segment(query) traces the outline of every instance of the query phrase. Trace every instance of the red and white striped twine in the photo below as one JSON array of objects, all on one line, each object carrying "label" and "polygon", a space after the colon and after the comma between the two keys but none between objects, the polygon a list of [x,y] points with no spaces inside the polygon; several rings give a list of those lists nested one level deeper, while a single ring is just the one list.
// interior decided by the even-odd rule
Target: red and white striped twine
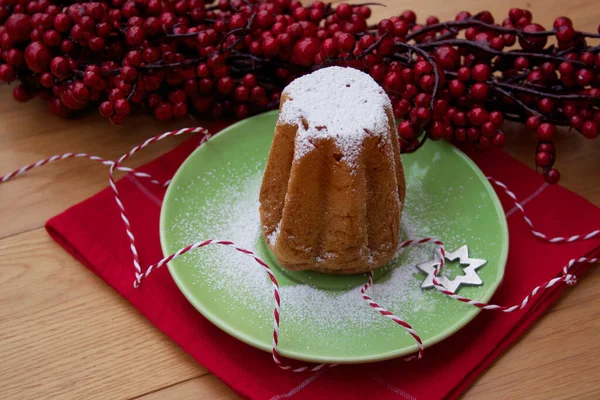
[{"label": "red and white striped twine", "polygon": [[199,145],[203,144],[206,139],[211,133],[203,127],[196,127],[194,128],[185,128],[175,131],[167,132],[157,136],[148,139],[141,144],[134,147],[127,153],[123,154],[120,158],[110,165],[109,172],[109,184],[115,195],[115,200],[120,210],[120,214],[125,226],[126,233],[129,239],[131,252],[133,257],[133,263],[135,270],[136,281],[138,285],[142,275],[142,268],[139,261],[139,256],[135,242],[135,238],[132,231],[130,222],[126,215],[124,206],[120,198],[114,177],[114,171],[124,161],[140,150],[156,142],[172,136],[176,136],[187,133],[203,133],[203,139]]},{"label": "red and white striped twine", "polygon": [[[135,147],[115,161],[108,160],[85,153],[67,153],[50,157],[28,165],[0,177],[1,184],[34,168],[60,160],[71,158],[86,158],[100,163],[109,167],[109,184],[115,195],[115,199],[129,239],[135,273],[134,287],[138,288],[142,281],[148,277],[152,272],[187,252],[211,245],[227,246],[254,259],[266,272],[272,284],[275,303],[273,314],[273,329],[272,352],[274,362],[282,369],[297,372],[317,371],[327,367],[333,367],[338,364],[319,364],[294,367],[283,363],[278,351],[280,331],[280,313],[281,301],[278,282],[274,274],[268,265],[251,251],[237,246],[231,241],[210,239],[185,246],[174,253],[147,267],[145,272],[141,266],[133,232],[117,187],[114,177],[115,170],[125,171],[141,178],[148,179],[151,183],[167,187],[171,180],[160,182],[147,173],[137,171],[120,165],[127,159],[140,150],[162,139],[187,133],[199,133],[203,135],[199,145],[203,144],[210,136],[209,130],[199,127],[167,132],[149,139]],[[532,298],[542,291],[561,283],[572,285],[576,284],[576,276],[568,272],[577,263],[598,263],[600,259],[583,257],[571,260],[563,269],[562,275],[539,285],[517,305],[503,306],[483,303],[458,295],[442,286],[436,278],[444,267],[446,253],[442,241],[432,238],[406,240],[398,246],[402,248],[429,243],[437,245],[437,254],[439,258],[439,264],[434,273],[433,283],[435,288],[448,297],[486,310],[495,310],[508,313],[523,309],[527,306]],[[415,355],[405,358],[406,361],[423,358],[424,346],[421,338],[411,325],[378,304],[367,293],[368,289],[373,286],[373,272],[371,272],[366,283],[360,288],[360,293],[367,304],[383,316],[390,319],[405,329],[416,341],[418,350]],[[569,243],[580,240],[587,240],[600,237],[600,229],[586,234],[567,237],[550,237],[536,230],[531,220],[527,217],[523,205],[519,203],[515,194],[503,183],[491,177],[486,177],[495,185],[501,188],[513,201],[516,207],[522,214],[525,221],[531,229],[533,235],[540,239],[553,243]]]},{"label": "red and white striped twine", "polygon": [[588,240],[594,238],[600,238],[600,229],[596,230],[584,235],[575,235],[568,237],[549,237],[545,234],[536,230],[531,220],[526,215],[523,205],[519,203],[515,194],[503,183],[489,176],[487,178],[490,182],[504,190],[504,191],[514,202],[515,207],[521,212],[525,221],[530,228],[534,236],[551,243],[569,243],[581,240]]},{"label": "red and white striped twine", "polygon": [[[107,166],[111,166],[114,162],[97,156],[84,153],[65,153],[60,155],[55,155],[50,157],[25,166],[0,177],[0,183],[3,183],[13,178],[15,178],[32,169],[38,167],[57,161],[72,158],[86,158],[90,160],[95,161]],[[170,182],[170,180],[163,182],[154,179],[148,174],[143,172],[139,172],[127,167],[118,167],[118,170],[130,173],[137,177],[148,179],[151,183],[166,187]]]}]

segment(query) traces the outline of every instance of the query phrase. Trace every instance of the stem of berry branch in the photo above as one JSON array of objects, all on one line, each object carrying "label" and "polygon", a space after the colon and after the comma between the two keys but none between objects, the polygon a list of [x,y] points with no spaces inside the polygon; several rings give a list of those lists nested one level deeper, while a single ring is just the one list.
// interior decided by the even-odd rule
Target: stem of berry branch
[{"label": "stem of berry branch", "polygon": [[[439,30],[445,28],[447,29],[455,27],[464,28],[475,26],[483,27],[494,32],[512,34],[524,37],[545,37],[552,36],[556,34],[555,30],[533,32],[529,32],[516,28],[510,28],[487,23],[474,18],[470,18],[465,20],[445,22],[429,25],[407,35],[405,40],[410,40],[429,32]],[[591,33],[589,32],[575,31],[577,35],[584,37],[596,38],[600,38],[600,34]]]},{"label": "stem of berry branch", "polygon": [[430,108],[433,115],[433,108],[434,104],[439,88],[440,77],[438,68],[436,63],[432,56],[428,53],[417,46],[406,43],[397,40],[394,44],[398,46],[409,50],[414,51],[420,55],[427,60],[432,67],[432,71],[434,75],[434,86],[432,92],[430,103]]},{"label": "stem of berry branch", "polygon": [[423,146],[426,141],[428,137],[427,132],[424,132],[423,137],[417,144],[417,145],[410,147],[406,149],[401,149],[401,153],[406,154],[412,153],[419,149],[419,148]]},{"label": "stem of berry branch", "polygon": [[582,62],[573,60],[563,57],[554,56],[542,53],[537,53],[517,51],[510,51],[506,52],[494,49],[482,43],[469,41],[464,39],[449,39],[445,40],[422,43],[414,46],[424,49],[433,48],[445,45],[461,47],[471,47],[476,48],[491,54],[500,56],[523,57],[542,59],[544,60],[562,62],[568,62],[578,66],[586,66]]},{"label": "stem of berry branch", "polygon": [[356,56],[357,60],[369,54],[376,49],[387,36],[388,36],[388,32],[386,31],[380,36],[378,38],[373,44],[369,46]]},{"label": "stem of berry branch", "polygon": [[508,83],[500,82],[491,80],[486,82],[492,87],[499,87],[515,91],[519,91],[531,94],[542,97],[545,97],[558,100],[575,100],[596,101],[600,101],[600,99],[588,95],[574,94],[557,94],[546,92],[541,91],[523,86],[516,85]]},{"label": "stem of berry branch", "polygon": [[515,103],[517,104],[530,115],[534,115],[542,120],[544,119],[544,116],[536,110],[532,109],[519,99],[509,92],[505,90],[500,87],[495,86],[491,88],[496,91],[510,99]]}]

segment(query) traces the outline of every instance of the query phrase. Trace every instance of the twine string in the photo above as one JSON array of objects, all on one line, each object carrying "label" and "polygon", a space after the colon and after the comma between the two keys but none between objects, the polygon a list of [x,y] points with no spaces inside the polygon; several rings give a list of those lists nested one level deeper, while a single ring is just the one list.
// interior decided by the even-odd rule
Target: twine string
[{"label": "twine string", "polygon": [[[252,251],[240,247],[228,240],[215,240],[211,239],[200,241],[184,247],[143,270],[141,264],[132,228],[114,178],[114,172],[118,170],[130,173],[137,177],[147,179],[152,183],[166,188],[171,180],[161,182],[150,175],[120,165],[127,159],[144,148],[158,141],[187,133],[200,133],[202,136],[199,147],[211,136],[209,131],[201,127],[196,127],[167,132],[151,138],[122,155],[119,159],[112,161],[85,153],[66,153],[53,156],[25,166],[0,177],[0,184],[15,178],[35,168],[61,160],[72,158],[85,158],[109,166],[109,184],[113,191],[115,200],[128,237],[135,274],[134,287],[138,289],[142,282],[155,270],[167,264],[174,259],[190,251],[213,245],[227,246],[251,258],[262,267],[272,284],[274,298],[272,352],[274,362],[282,369],[297,372],[312,372],[335,366],[338,364],[321,364],[292,366],[283,362],[278,350],[280,333],[281,300],[278,282],[270,267]],[[442,240],[431,238],[411,239],[398,244],[400,249],[429,243],[437,245],[436,252],[439,262],[434,271],[433,285],[442,294],[455,300],[486,310],[502,311],[506,313],[524,309],[530,303],[531,299],[543,291],[561,283],[574,286],[578,278],[569,272],[574,265],[582,263],[598,263],[600,259],[584,257],[572,259],[563,267],[561,276],[554,278],[539,285],[519,303],[511,306],[504,306],[480,302],[457,294],[444,287],[437,278],[445,265],[446,252]],[[424,353],[423,341],[410,324],[374,301],[367,292],[374,284],[373,271],[370,271],[367,281],[360,289],[360,294],[365,302],[378,313],[399,325],[411,335],[417,344],[417,353],[406,358],[406,361],[421,359]],[[500,188],[509,196],[529,227],[533,235],[541,240],[557,244],[600,238],[600,230],[595,230],[587,234],[564,237],[551,237],[537,230],[514,193],[502,182],[488,176],[487,179],[494,185]]]}]

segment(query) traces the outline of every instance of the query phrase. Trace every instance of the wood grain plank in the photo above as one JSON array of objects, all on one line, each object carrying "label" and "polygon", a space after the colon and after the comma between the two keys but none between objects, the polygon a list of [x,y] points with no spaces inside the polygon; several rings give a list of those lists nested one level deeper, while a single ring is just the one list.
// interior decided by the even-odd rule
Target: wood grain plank
[{"label": "wood grain plank", "polygon": [[137,400],[158,400],[167,399],[190,400],[201,400],[205,399],[216,400],[232,400],[240,398],[235,393],[214,375],[209,374],[204,376],[192,379],[172,386],[137,398]]},{"label": "wood grain plank", "polygon": [[[578,284],[577,290],[567,290],[560,300],[510,349],[493,364],[491,368],[482,375],[465,395],[464,399],[510,399],[521,397],[536,399],[590,399],[597,398],[597,393],[600,386],[597,376],[600,348],[596,333],[600,327],[600,301],[597,297],[596,289],[600,283],[600,269],[595,269]],[[171,399],[219,398],[227,388],[227,400],[240,398],[234,393],[214,375],[210,374],[154,392],[147,396],[142,396],[139,400]],[[561,379],[556,379],[559,373]]]},{"label": "wood grain plank", "polygon": [[[110,159],[115,159],[147,138],[167,131],[198,124],[188,119],[170,123],[161,123],[145,115],[133,115],[124,126],[114,126],[95,112],[78,120],[63,120],[48,113],[42,103],[36,100],[26,104],[19,104],[13,101],[8,87],[2,87],[0,93],[0,175],[50,156],[67,152],[86,152]],[[108,186],[108,168],[91,161],[68,159],[41,168],[0,186],[0,197],[2,204],[0,211],[0,238],[39,227],[50,217]],[[162,154],[190,136],[185,136],[170,138],[147,148],[127,162],[127,166],[139,166]]]},{"label": "wood grain plank", "polygon": [[518,341],[493,364],[491,368],[482,375],[464,397],[466,399],[511,399],[523,397],[530,399],[597,399],[600,386],[598,375],[600,348],[597,332],[600,328],[600,302],[597,298],[597,288],[600,283],[600,270],[596,270],[579,283],[575,290],[568,290],[565,296]]},{"label": "wood grain plank", "polygon": [[[0,175],[50,155],[72,151],[91,152],[111,159],[117,157],[146,138],[172,129],[201,124],[186,118],[172,123],[161,123],[146,115],[139,114],[130,117],[123,126],[115,127],[94,112],[77,120],[63,120],[49,114],[41,101],[37,100],[24,104],[15,103],[11,96],[11,87],[2,87],[0,94]],[[28,179],[19,179],[5,185],[0,185],[0,197],[4,206],[0,210],[0,238],[16,233],[42,226],[43,222],[51,216],[91,195],[106,186],[106,169],[83,160],[69,160],[40,171],[30,173]],[[451,19],[461,10],[489,10],[499,19],[507,13],[507,7],[503,2],[464,0],[444,3],[443,9],[438,2],[427,2],[412,0],[398,2],[386,0],[387,7],[373,7],[373,21],[399,13],[406,8],[416,10],[421,17],[436,15],[443,19]],[[578,28],[594,31],[597,26],[597,5],[592,0],[573,0],[568,3],[569,16],[573,18]],[[535,0],[522,5],[532,10],[537,21],[550,26],[558,11],[566,9],[564,0]],[[600,172],[598,158],[589,156],[594,150],[588,148],[588,142],[582,140],[578,141],[562,140],[560,145],[575,149],[572,154],[595,178]],[[599,185],[591,185],[588,174],[565,174],[562,184],[586,196],[590,193],[600,194]],[[184,138],[168,139],[146,150],[132,160],[131,165],[139,165],[150,160],[180,142]],[[530,145],[520,147],[515,154],[529,165],[533,165],[533,151]],[[565,173],[571,167],[561,150],[559,165]],[[585,167],[586,161],[593,164]],[[19,214],[18,220],[11,217]],[[577,149],[585,151],[578,154]]]},{"label": "wood grain plank", "polygon": [[[131,398],[150,393],[142,398],[176,399],[183,398],[236,398],[235,394],[146,321],[137,311],[51,241],[41,229],[0,241],[0,398]],[[498,360],[464,396],[469,399],[508,398],[596,398],[600,383],[595,372],[600,366],[600,349],[596,343],[600,302],[594,289],[600,284],[600,272],[596,270],[565,295],[512,349]],[[94,113],[74,121],[64,121],[49,115],[40,101],[20,105],[11,100],[10,88],[2,87],[0,96],[0,174],[53,154],[69,151],[87,151],[109,158],[115,158],[145,138],[169,130],[198,124],[187,119],[165,125],[145,115],[132,116],[123,127],[115,127]],[[73,160],[48,167],[0,187],[0,238],[40,227],[46,219],[106,186],[106,168]],[[575,133],[562,132],[557,142],[559,151],[558,166],[563,174],[563,185],[600,206],[600,140],[587,141]],[[448,20],[461,10],[489,10],[499,19],[506,15],[508,4],[489,0],[457,0],[453,2],[381,0],[389,7],[373,7],[373,21],[396,14],[407,8],[416,10],[421,20],[429,14]],[[558,14],[568,14],[580,29],[595,31],[598,21],[597,5],[595,0],[536,0],[513,5],[531,9],[535,20],[548,27]],[[534,136],[513,125],[507,125],[509,152],[529,166],[533,165]],[[165,141],[147,149],[134,159],[130,165],[140,165],[177,144],[182,138]]]},{"label": "wood grain plank", "polygon": [[208,372],[139,314],[131,305],[53,242],[43,229],[33,231],[0,240],[0,395],[2,399],[62,398],[117,399],[130,398],[184,380],[204,375]]}]

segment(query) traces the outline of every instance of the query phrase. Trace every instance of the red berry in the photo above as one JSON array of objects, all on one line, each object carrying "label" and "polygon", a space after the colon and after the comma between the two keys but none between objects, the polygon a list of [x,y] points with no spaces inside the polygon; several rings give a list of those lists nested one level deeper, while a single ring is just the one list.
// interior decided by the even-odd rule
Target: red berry
[{"label": "red berry", "polygon": [[51,59],[51,53],[47,47],[40,41],[30,43],[25,50],[25,60],[29,69],[35,72],[40,73],[47,71],[50,65]]},{"label": "red berry", "polygon": [[561,75],[568,76],[572,75],[574,73],[574,69],[573,64],[572,64],[568,62],[563,62],[559,65],[558,69],[561,74]]},{"label": "red berry", "polygon": [[173,104],[186,102],[186,98],[187,98],[185,91],[181,89],[171,91],[168,95],[168,101]]},{"label": "red berry", "polygon": [[310,10],[309,15],[309,19],[314,22],[316,23],[320,22],[323,18],[324,14],[323,15],[323,10],[314,8]]},{"label": "red berry", "polygon": [[[434,49],[434,53],[437,63],[441,68],[449,70],[453,70],[459,65],[460,61],[460,55],[456,49],[450,46],[440,46]],[[402,24],[402,21],[397,22]]]},{"label": "red berry", "polygon": [[575,75],[575,79],[578,84],[585,87],[591,83],[593,82],[594,76],[593,72],[589,69],[579,69]]},{"label": "red berry", "polygon": [[89,48],[93,51],[98,52],[104,49],[105,45],[105,41],[102,37],[96,36],[89,40],[88,44]]},{"label": "red berry", "polygon": [[230,17],[229,22],[229,28],[230,30],[243,28],[246,24],[246,19],[240,14],[235,14]]},{"label": "red berry", "polygon": [[296,7],[292,12],[293,16],[296,21],[303,21],[308,19],[309,15],[309,9],[302,7]]},{"label": "red berry", "polygon": [[426,61],[420,61],[415,64],[414,71],[415,77],[419,77],[424,74],[430,74],[432,71],[432,67],[430,63]]},{"label": "red berry", "polygon": [[243,85],[249,88],[251,88],[257,85],[257,80],[255,75],[253,74],[247,74],[243,77],[242,81]]},{"label": "red berry", "polygon": [[397,102],[394,108],[394,113],[398,119],[403,117],[409,112],[410,108],[410,102],[404,99],[402,99]]},{"label": "red berry", "polygon": [[539,140],[546,141],[551,141],[554,137],[556,134],[556,126],[550,123],[542,123],[537,129],[537,135]]},{"label": "red berry", "polygon": [[474,125],[478,126],[482,125],[489,120],[489,116],[488,112],[484,109],[480,107],[476,107],[471,110],[468,115],[469,119],[469,122]]},{"label": "red berry", "polygon": [[552,157],[549,153],[545,152],[540,152],[536,154],[536,165],[543,168],[544,167],[550,166],[552,163]]},{"label": "red berry", "polygon": [[550,154],[553,154],[554,152],[554,147],[552,143],[540,143],[537,148],[537,152],[546,152]]},{"label": "red berry", "polygon": [[263,29],[267,29],[271,27],[273,25],[274,21],[272,14],[264,10],[258,12],[256,16],[256,22],[259,28]]},{"label": "red berry", "polygon": [[112,103],[108,101],[104,101],[106,102],[101,103],[99,107],[99,111],[102,116],[108,118],[113,115],[114,112]]},{"label": "red berry", "polygon": [[327,57],[333,57],[338,54],[337,53],[337,47],[336,42],[335,40],[331,38],[327,38],[322,42],[321,46],[321,50],[324,56]]},{"label": "red berry", "polygon": [[349,52],[353,49],[355,44],[355,40],[353,36],[351,34],[347,33],[343,33],[338,36],[337,41],[337,47],[340,52],[345,53]]},{"label": "red berry", "polygon": [[228,94],[233,91],[235,83],[235,81],[230,77],[226,76],[219,79],[217,83],[217,87],[220,94],[224,95]]},{"label": "red berry", "polygon": [[484,149],[489,148],[492,144],[492,142],[488,137],[484,136],[480,136],[478,142],[479,146]]},{"label": "red berry", "polygon": [[456,21],[463,21],[469,19],[472,15],[472,14],[466,11],[462,11],[458,13],[455,18]]},{"label": "red berry", "polygon": [[336,7],[335,11],[337,16],[342,20],[346,20],[350,18],[352,14],[352,8],[349,4],[345,3],[341,3]]},{"label": "red berry", "polygon": [[394,32],[394,23],[390,20],[388,19],[384,19],[380,21],[378,25],[378,29],[379,35],[383,35],[385,33],[389,34],[387,35],[392,35]]},{"label": "red berry", "polygon": [[114,115],[110,117],[109,116],[109,120],[112,124],[116,125],[120,125],[123,124],[125,120],[125,116],[118,115]]},{"label": "red berry", "polygon": [[31,31],[30,22],[30,18],[28,15],[21,13],[15,13],[8,17],[4,25],[9,36],[11,40],[15,42],[19,42],[28,40]]},{"label": "red berry", "polygon": [[548,98],[542,98],[538,103],[538,107],[541,112],[547,114],[551,113],[554,109],[555,103],[554,101]]},{"label": "red berry", "polygon": [[429,108],[425,107],[419,107],[416,111],[416,115],[418,119],[423,120],[427,120],[430,118],[431,114],[431,112]]},{"label": "red berry", "polygon": [[570,126],[576,129],[582,128],[581,127],[583,123],[583,119],[581,116],[577,115],[572,115],[569,120],[570,122]]},{"label": "red berry", "polygon": [[410,23],[415,23],[416,21],[416,14],[411,10],[406,10],[400,15],[401,19],[402,19]]},{"label": "red berry", "polygon": [[593,65],[595,60],[594,54],[587,51],[585,53],[581,53],[578,60],[587,65]]},{"label": "red berry", "polygon": [[537,129],[540,125],[540,121],[538,117],[534,116],[531,116],[527,118],[526,122],[526,126],[530,129]]},{"label": "red berry", "polygon": [[443,124],[435,120],[427,130],[428,134],[432,140],[438,140],[442,138],[443,138],[445,132],[446,126]]},{"label": "red berry", "polygon": [[501,125],[502,125],[504,119],[502,113],[498,111],[493,111],[489,113],[489,118],[490,122],[494,124],[497,128],[498,127]]},{"label": "red berry", "polygon": [[503,147],[505,143],[505,136],[504,134],[499,132],[499,133],[496,134],[493,139],[493,145],[497,147]]},{"label": "red berry", "polygon": [[490,47],[491,47],[496,50],[498,50],[500,51],[504,49],[506,42],[505,44],[505,39],[501,36],[500,36],[493,38],[490,42]]},{"label": "red berry", "polygon": [[73,98],[77,101],[83,103],[87,103],[90,99],[90,93],[88,89],[84,84],[80,82],[77,82],[73,84],[72,90]]},{"label": "red berry", "polygon": [[61,44],[61,49],[64,53],[69,54],[71,54],[75,49],[75,43],[71,40],[66,39],[68,40],[63,40]]},{"label": "red berry", "polygon": [[453,80],[449,82],[448,86],[450,93],[453,97],[458,97],[456,98],[463,96],[465,92],[465,85],[461,82],[458,80]]},{"label": "red berry", "polygon": [[419,83],[421,88],[425,91],[429,93],[431,93],[433,90],[435,83],[435,77],[431,74],[427,74],[429,75],[424,75],[420,78]]},{"label": "red berry", "polygon": [[396,72],[390,72],[385,76],[384,85],[387,89],[391,91],[398,92],[402,90],[402,86],[403,82],[402,81],[401,74]]},{"label": "red berry", "polygon": [[154,111],[156,118],[162,121],[167,121],[172,119],[173,117],[172,105],[166,102],[160,102],[154,109]]},{"label": "red berry", "polygon": [[19,85],[13,89],[13,97],[16,101],[21,102],[26,102],[31,99],[31,97],[26,89],[21,85]]},{"label": "red berry", "polygon": [[479,130],[475,128],[468,128],[467,131],[467,136],[469,139],[470,140],[474,142],[478,142],[480,137],[481,137],[481,134]]},{"label": "red berry", "polygon": [[466,67],[461,67],[457,72],[457,79],[462,82],[468,82],[471,78],[471,72],[470,68]]},{"label": "red berry", "polygon": [[233,96],[233,100],[236,102],[240,103],[244,102],[248,100],[250,96],[250,89],[247,88],[249,87],[243,86],[237,86],[234,91]]},{"label": "red berry", "polygon": [[16,75],[13,65],[4,64],[0,66],[0,80],[4,82],[12,82],[15,78]]},{"label": "red berry", "polygon": [[550,170],[546,172],[544,176],[547,183],[552,184],[558,183],[560,179],[560,173],[555,169],[550,169]]},{"label": "red berry", "polygon": [[292,38],[294,39],[298,39],[302,37],[304,33],[304,29],[300,23],[293,23],[289,25],[288,25],[286,29],[286,33]]},{"label": "red berry", "polygon": [[138,26],[132,26],[128,28],[126,36],[127,43],[131,45],[138,45],[142,43],[144,41],[145,37],[144,31],[142,27]]},{"label": "red berry", "polygon": [[520,56],[515,59],[514,64],[515,69],[520,70],[528,69],[529,67],[529,61],[527,58],[523,57]]},{"label": "red berry", "polygon": [[474,80],[476,81],[483,82],[487,80],[490,76],[491,72],[491,68],[486,64],[478,64],[473,67],[473,68],[471,73]]},{"label": "red berry", "polygon": [[40,84],[45,87],[47,88],[51,88],[54,84],[54,77],[51,73],[45,72],[47,73],[43,73],[40,77]]},{"label": "red berry", "polygon": [[[519,43],[524,50],[540,50],[546,45],[547,41],[547,37],[543,36],[532,36],[526,35],[523,37],[519,37]],[[533,23],[535,24],[529,24],[524,27],[523,31],[527,33],[540,32],[545,30],[545,28],[539,24]]]},{"label": "red berry", "polygon": [[461,126],[465,126],[467,123],[467,115],[463,112],[459,111],[454,113],[452,119],[455,125]]},{"label": "red berry", "polygon": [[172,110],[173,116],[177,118],[185,116],[188,112],[186,103],[181,102],[183,103],[177,103],[172,106]]},{"label": "red berry", "polygon": [[14,48],[9,50],[6,56],[6,61],[7,63],[12,65],[13,66],[19,66],[23,63],[24,59],[24,55],[23,54],[19,49]]},{"label": "red berry", "polygon": [[585,137],[589,139],[593,139],[597,137],[599,134],[598,125],[595,121],[591,120],[584,121],[581,127],[581,132]]},{"label": "red berry", "polygon": [[401,138],[405,140],[410,140],[414,138],[415,136],[414,131],[409,122],[405,120],[405,121],[400,122],[400,123],[398,127],[398,133]]},{"label": "red berry", "polygon": [[313,64],[315,57],[320,50],[319,40],[315,38],[310,37],[308,38],[304,38],[297,42],[294,47],[293,55],[295,63],[305,66],[309,66]]},{"label": "red berry", "polygon": [[65,57],[59,56],[54,58],[53,58],[50,64],[50,70],[56,77],[61,78],[65,78],[70,74],[71,70],[70,63]]},{"label": "red berry", "polygon": [[247,105],[245,104],[240,104],[235,107],[235,114],[236,118],[241,119],[242,119],[246,118],[249,114],[249,109]]},{"label": "red berry", "polygon": [[264,55],[268,58],[272,58],[278,55],[281,46],[279,40],[275,38],[266,38],[263,42],[262,50],[263,50]]},{"label": "red berry", "polygon": [[576,33],[575,29],[571,26],[562,26],[557,30],[556,35],[556,37],[559,42],[568,42],[572,40],[575,37]]},{"label": "red berry", "polygon": [[363,35],[359,40],[358,45],[363,49],[365,49],[374,44],[375,40],[373,36],[369,35]]},{"label": "red berry", "polygon": [[494,136],[496,134],[497,130],[496,126],[490,122],[488,121],[483,124],[481,128],[481,133],[485,136],[490,138]]},{"label": "red berry", "polygon": [[488,99],[489,91],[489,87],[490,86],[485,83],[476,83],[472,86],[471,90],[471,94],[475,100],[480,101],[484,101]]},{"label": "red berry", "polygon": [[419,93],[415,98],[414,102],[416,106],[421,107],[428,107],[431,100],[431,96],[429,94],[423,93]]},{"label": "red berry", "polygon": [[463,128],[458,128],[454,130],[455,139],[459,142],[463,142],[466,140],[467,136],[467,130]]}]

